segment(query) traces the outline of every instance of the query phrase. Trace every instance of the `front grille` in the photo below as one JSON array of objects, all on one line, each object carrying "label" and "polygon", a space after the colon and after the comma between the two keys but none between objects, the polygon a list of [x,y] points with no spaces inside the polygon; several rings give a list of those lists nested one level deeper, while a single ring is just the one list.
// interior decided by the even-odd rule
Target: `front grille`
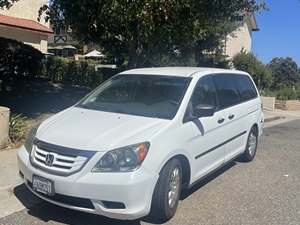
[{"label": "front grille", "polygon": [[[41,169],[49,173],[64,176],[68,176],[77,172],[81,170],[84,166],[95,153],[95,151],[90,151],[74,149],[55,145],[44,142],[39,140],[35,140],[31,155],[31,161],[32,165]],[[50,162],[46,159],[50,154],[52,158],[51,158]]]},{"label": "front grille", "polygon": [[77,197],[70,196],[58,194],[56,194],[53,196],[49,196],[42,193],[38,193],[35,191],[33,189],[32,183],[29,181],[27,181],[28,186],[32,189],[31,190],[47,199],[54,201],[58,203],[62,203],[67,205],[72,206],[89,209],[95,209],[95,208],[90,199],[81,198]]}]

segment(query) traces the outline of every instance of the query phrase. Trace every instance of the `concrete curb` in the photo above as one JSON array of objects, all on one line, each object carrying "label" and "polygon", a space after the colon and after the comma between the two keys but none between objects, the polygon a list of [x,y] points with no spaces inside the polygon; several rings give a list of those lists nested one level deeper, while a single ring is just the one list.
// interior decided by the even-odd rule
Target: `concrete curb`
[{"label": "concrete curb", "polygon": [[275,117],[267,118],[263,121],[266,123],[278,120],[283,119],[285,119],[285,117],[281,116],[277,116]]},{"label": "concrete curb", "polygon": [[10,192],[11,191],[18,186],[24,183],[22,182],[24,181],[22,181],[18,182],[18,183],[7,186],[4,186],[0,187],[0,191],[9,191]]}]

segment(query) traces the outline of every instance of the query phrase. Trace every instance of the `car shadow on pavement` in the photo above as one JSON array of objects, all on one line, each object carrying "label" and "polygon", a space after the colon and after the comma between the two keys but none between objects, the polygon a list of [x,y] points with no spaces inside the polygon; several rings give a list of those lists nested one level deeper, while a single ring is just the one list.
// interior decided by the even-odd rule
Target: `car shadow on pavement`
[{"label": "car shadow on pavement", "polygon": [[14,194],[27,210],[27,214],[40,220],[44,223],[49,223],[54,224],[53,223],[73,225],[100,225],[98,224],[105,225],[139,225],[141,224],[140,220],[128,221],[117,220],[108,218],[101,216],[72,210],[57,206],[46,202],[38,198],[28,190],[24,184],[18,186],[13,189]]},{"label": "car shadow on pavement", "polygon": [[23,204],[25,208],[29,209],[40,202],[41,200],[33,194],[27,188],[25,185],[26,184],[21,184],[17,186],[13,189],[13,192],[17,199]]},{"label": "car shadow on pavement", "polygon": [[116,220],[97,215],[90,214],[76,211],[68,209],[53,205],[49,203],[42,201],[40,204],[36,205],[28,210],[28,214],[41,220],[46,223],[52,221],[59,224],[78,225],[100,225],[98,224],[105,225],[138,225],[142,224],[138,220],[134,221],[126,221]]},{"label": "car shadow on pavement", "polygon": [[194,183],[192,187],[189,189],[183,190],[182,194],[181,195],[181,200],[183,200],[187,198],[195,192],[202,188],[204,186],[212,181],[233,167],[237,164],[238,160],[234,161],[233,161],[225,165],[219,169],[215,171],[214,171],[198,181]]},{"label": "car shadow on pavement", "polygon": [[[141,225],[141,221],[154,224],[160,224],[160,222],[155,220],[150,216],[145,217],[140,220],[127,221],[111,219],[106,217],[101,216],[72,210],[57,206],[46,202],[38,198],[28,190],[24,184],[18,186],[14,189],[14,193],[21,203],[25,206],[27,210],[27,214],[40,220],[45,223],[52,222],[61,224],[76,225],[86,225],[84,224],[93,225]],[[181,198],[182,201],[200,189],[207,184],[212,181],[237,164],[238,161],[233,161],[211,174],[202,179],[193,185],[189,190],[183,191]]]}]

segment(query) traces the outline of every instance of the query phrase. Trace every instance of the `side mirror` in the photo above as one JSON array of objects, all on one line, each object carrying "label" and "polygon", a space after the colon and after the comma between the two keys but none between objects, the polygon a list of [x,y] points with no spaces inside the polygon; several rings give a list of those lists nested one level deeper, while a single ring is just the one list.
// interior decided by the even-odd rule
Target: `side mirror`
[{"label": "side mirror", "polygon": [[215,111],[215,106],[204,104],[201,104],[197,105],[194,109],[194,116],[198,118],[203,117],[210,117],[214,115]]}]

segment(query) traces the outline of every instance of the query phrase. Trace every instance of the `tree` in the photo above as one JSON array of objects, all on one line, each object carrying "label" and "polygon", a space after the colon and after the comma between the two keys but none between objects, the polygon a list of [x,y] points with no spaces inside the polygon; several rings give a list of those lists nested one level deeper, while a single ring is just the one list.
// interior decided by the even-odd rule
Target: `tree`
[{"label": "tree", "polygon": [[243,50],[233,58],[233,64],[236,69],[248,72],[252,77],[257,86],[261,89],[267,89],[271,87],[273,82],[273,81],[272,73],[269,67],[265,65],[260,61],[257,58],[253,53],[248,53]]},{"label": "tree", "polygon": [[162,58],[166,56],[172,56],[175,49],[179,50],[181,59],[186,59],[194,56],[197,61],[201,58],[204,51],[209,52],[217,52],[222,46],[223,40],[228,33],[234,29],[235,19],[242,14],[245,15],[255,11],[264,6],[264,3],[259,3],[255,0],[226,0],[151,0],[71,0],[51,0],[49,6],[44,6],[40,11],[41,15],[45,11],[54,24],[64,24],[70,26],[77,37],[82,40],[95,42],[102,46],[104,50],[115,55],[121,55],[128,59],[128,63],[130,67],[135,67],[150,64],[152,59]]},{"label": "tree", "polygon": [[295,83],[300,81],[300,76],[298,66],[296,62],[291,58],[289,57],[285,58],[279,57],[281,58],[276,57],[278,58],[273,58],[269,64],[270,69],[271,68],[274,78],[274,87],[277,88],[284,85],[294,85]]},{"label": "tree", "polygon": [[7,9],[11,7],[13,3],[17,2],[19,0],[0,0],[0,9],[2,9],[6,8]]}]

